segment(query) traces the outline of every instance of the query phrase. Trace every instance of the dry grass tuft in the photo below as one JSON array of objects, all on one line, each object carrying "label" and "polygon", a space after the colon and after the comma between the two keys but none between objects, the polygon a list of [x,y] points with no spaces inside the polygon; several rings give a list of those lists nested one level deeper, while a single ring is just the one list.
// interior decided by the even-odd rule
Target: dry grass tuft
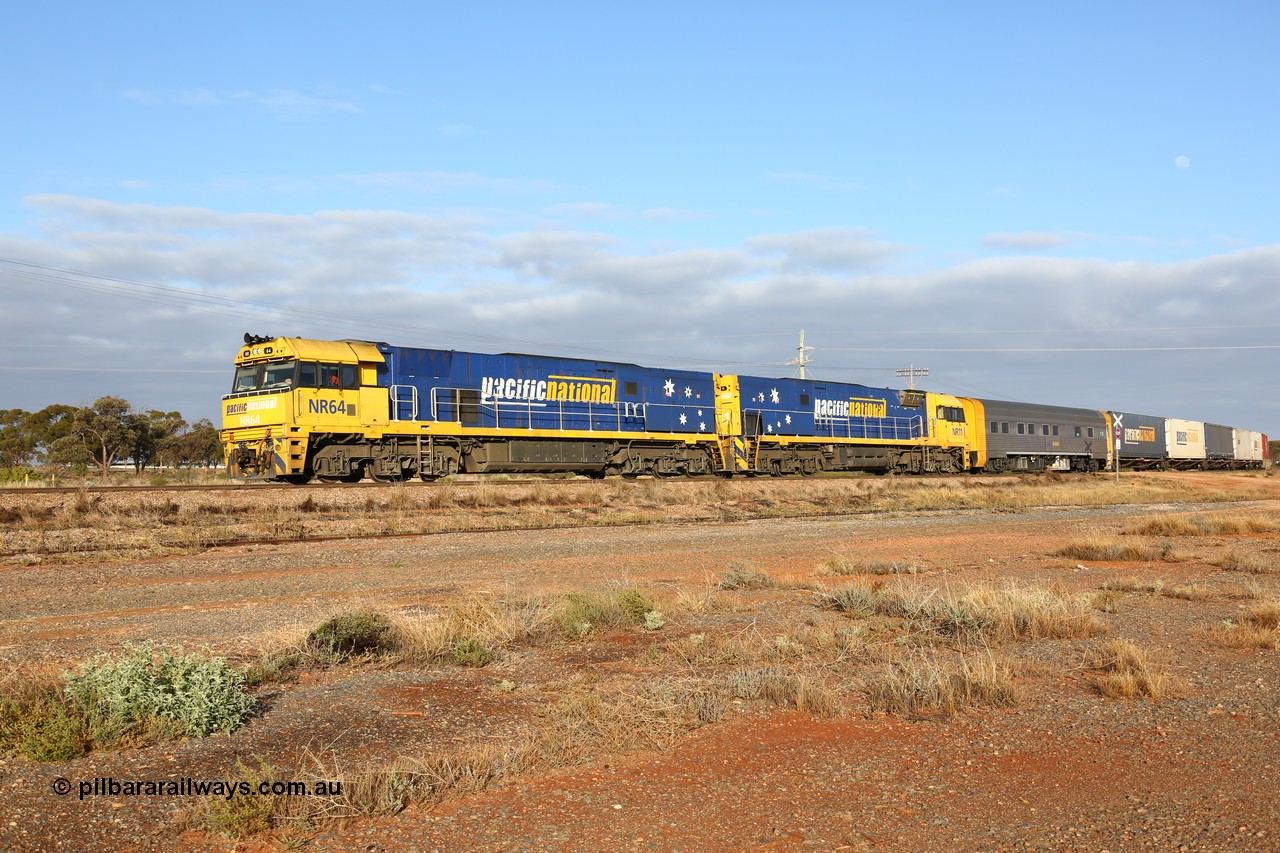
[{"label": "dry grass tuft", "polygon": [[934,657],[921,657],[899,662],[869,685],[867,696],[872,710],[908,717],[951,717],[973,707],[1004,707],[1017,705],[1019,700],[1009,665],[987,656],[974,659],[960,658],[959,663],[945,663]]},{"label": "dry grass tuft", "polygon": [[816,573],[821,576],[880,575],[911,574],[918,574],[924,572],[924,568],[917,564],[904,561],[861,561],[849,560],[839,557],[831,557]]},{"label": "dry grass tuft", "polygon": [[1121,592],[1146,592],[1159,593],[1164,589],[1164,580],[1145,580],[1132,576],[1127,577],[1109,579],[1101,585],[1100,589],[1106,591]]},{"label": "dry grass tuft", "polygon": [[1201,584],[1171,586],[1162,593],[1167,597],[1191,601],[1203,601],[1212,598],[1214,594],[1213,590]]},{"label": "dry grass tuft", "polygon": [[1224,645],[1234,648],[1251,648],[1274,649],[1280,647],[1280,601],[1273,600],[1257,604],[1241,615],[1238,620],[1225,620],[1207,631],[1210,638]]},{"label": "dry grass tuft", "polygon": [[1129,525],[1124,530],[1125,534],[1168,536],[1242,535],[1280,531],[1280,520],[1269,516],[1216,513],[1208,515],[1197,516],[1181,514],[1167,514]]},{"label": "dry grass tuft", "polygon": [[1056,551],[1053,555],[1080,560],[1103,561],[1111,562],[1162,561],[1174,562],[1178,560],[1171,543],[1163,543],[1152,545],[1121,541],[1115,538],[1094,534],[1083,540],[1073,542]]},{"label": "dry grass tuft", "polygon": [[1129,698],[1146,697],[1156,701],[1166,694],[1170,686],[1170,680],[1161,666],[1152,661],[1148,653],[1127,639],[1113,639],[1089,651],[1086,657],[1086,667],[1102,671],[1095,681],[1095,686],[1105,696],[1112,698]]},{"label": "dry grass tuft", "polygon": [[843,714],[843,705],[838,696],[819,682],[805,676],[793,674],[774,667],[768,667],[763,669],[739,670],[730,673],[725,680],[725,688],[732,697],[742,699],[763,699],[783,708],[792,708],[825,717],[834,717]]},{"label": "dry grass tuft", "polygon": [[1273,558],[1268,558],[1248,553],[1232,550],[1214,564],[1228,571],[1239,572],[1253,574],[1273,574],[1280,573],[1280,563]]},{"label": "dry grass tuft", "polygon": [[976,587],[961,595],[912,597],[879,584],[864,586],[855,584],[835,591],[818,590],[818,605],[859,617],[881,616],[903,619],[916,629],[962,640],[994,642],[1036,639],[1060,639],[1086,637],[1103,632],[1105,628],[1094,611],[1089,596],[1070,597],[1042,589],[1010,587]]}]

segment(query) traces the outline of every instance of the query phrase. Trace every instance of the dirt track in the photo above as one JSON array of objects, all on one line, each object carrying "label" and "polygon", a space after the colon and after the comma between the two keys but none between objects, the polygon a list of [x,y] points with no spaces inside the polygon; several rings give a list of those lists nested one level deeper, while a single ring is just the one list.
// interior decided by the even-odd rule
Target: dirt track
[{"label": "dirt track", "polygon": [[[1008,650],[1020,663],[1021,704],[1010,710],[982,710],[948,721],[910,721],[864,711],[858,695],[867,674],[856,665],[826,669],[847,710],[834,719],[737,700],[722,720],[683,736],[670,749],[599,755],[584,765],[500,781],[487,790],[387,817],[319,829],[310,849],[576,849],[996,849],[1268,849],[1280,832],[1276,756],[1280,756],[1280,682],[1275,649],[1226,649],[1205,633],[1258,600],[1280,597],[1280,575],[1227,572],[1211,563],[1226,549],[1243,549],[1275,562],[1280,534],[1179,539],[1176,562],[1108,564],[1050,556],[1065,544],[1094,532],[1116,534],[1132,517],[1169,512],[1170,507],[1122,507],[979,511],[489,533],[224,548],[197,555],[58,566],[13,566],[2,571],[8,593],[0,602],[0,644],[10,661],[76,660],[126,639],[158,638],[241,657],[259,650],[271,633],[357,606],[439,606],[479,590],[501,599],[625,585],[646,589],[670,603],[679,593],[705,594],[732,562],[746,560],[784,583],[776,590],[720,594],[712,616],[671,608],[661,634],[625,631],[585,643],[518,650],[485,669],[329,669],[268,691],[267,711],[235,735],[84,757],[63,765],[38,765],[13,756],[0,765],[0,844],[12,847],[171,849],[222,849],[233,842],[172,824],[173,801],[57,798],[48,790],[52,778],[227,772],[237,758],[260,754],[278,766],[300,768],[318,752],[332,769],[506,735],[579,677],[599,681],[646,672],[645,647],[714,627],[764,636],[842,618],[814,608],[807,586],[820,576],[828,559],[911,561],[927,571],[887,581],[908,591],[947,590],[1008,581],[1084,594],[1121,575],[1200,590],[1194,601],[1157,593],[1126,593],[1116,612],[1100,614],[1112,636],[1131,638],[1165,662],[1178,687],[1162,702],[1103,699],[1082,664],[1088,641],[1036,641]],[[1201,474],[1196,482],[1222,487],[1270,488],[1272,482]],[[1256,501],[1231,511],[1275,515],[1280,501]],[[64,822],[55,839],[42,830],[52,813]],[[510,694],[493,689],[500,680],[518,685]]]}]

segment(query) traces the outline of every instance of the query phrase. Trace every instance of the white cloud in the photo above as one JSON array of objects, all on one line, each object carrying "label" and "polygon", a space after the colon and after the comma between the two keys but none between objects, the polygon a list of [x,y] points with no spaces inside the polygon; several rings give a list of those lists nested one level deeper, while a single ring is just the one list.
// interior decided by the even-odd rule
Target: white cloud
[{"label": "white cloud", "polygon": [[854,228],[826,228],[797,233],[765,235],[748,239],[744,244],[750,250],[763,254],[781,256],[780,269],[790,272],[816,270],[831,272],[858,272],[880,267],[910,248],[880,240],[872,231]]},{"label": "white cloud", "polygon": [[337,179],[354,184],[409,191],[434,193],[439,192],[478,189],[505,191],[542,191],[555,188],[555,184],[549,181],[503,178],[474,173],[463,173],[432,170],[427,171],[393,172],[339,175]]},{"label": "white cloud", "polygon": [[985,236],[982,241],[983,245],[990,248],[1011,249],[1026,251],[1037,251],[1065,247],[1070,243],[1067,237],[1057,232],[995,232]]},{"label": "white cloud", "polygon": [[205,87],[185,90],[172,91],[149,89],[128,89],[118,93],[121,99],[152,106],[171,104],[188,108],[205,108],[239,106],[257,107],[278,118],[289,119],[311,118],[330,113],[360,113],[364,110],[344,94],[336,91],[330,91],[308,94],[292,88],[274,88],[261,91],[247,90],[220,92]]},{"label": "white cloud", "polygon": [[[19,275],[11,263],[0,264],[0,342],[0,374],[0,398],[27,409],[115,393],[147,408],[179,409],[190,417],[211,416],[227,383],[232,352],[242,332],[384,339],[396,343],[493,352],[519,350],[786,375],[799,328],[808,329],[818,377],[892,385],[893,374],[865,370],[914,364],[931,367],[934,387],[966,393],[1204,418],[1263,429],[1280,408],[1257,390],[1270,355],[1263,352],[996,353],[934,350],[1260,345],[1274,340],[1276,328],[1248,328],[1280,315],[1280,247],[1264,247],[1171,264],[1122,263],[1041,257],[994,258],[912,275],[892,266],[911,248],[863,229],[843,228],[749,236],[737,246],[661,249],[639,246],[602,231],[512,226],[516,220],[466,214],[339,210],[287,215],[117,203],[65,195],[27,198],[35,220],[20,234],[0,235],[0,256],[49,266]],[[159,365],[213,373],[161,374],[136,372]],[[81,373],[87,366],[125,368],[121,373]],[[91,342],[100,349],[70,347],[69,342]],[[62,365],[66,373],[34,371]],[[86,270],[89,278],[57,270]]]}]

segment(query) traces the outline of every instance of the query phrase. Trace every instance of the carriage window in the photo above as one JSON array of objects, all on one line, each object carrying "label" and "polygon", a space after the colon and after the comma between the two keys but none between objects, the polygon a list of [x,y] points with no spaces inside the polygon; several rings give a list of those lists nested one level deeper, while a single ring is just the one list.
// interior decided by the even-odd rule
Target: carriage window
[{"label": "carriage window", "polygon": [[1074,435],[1077,439],[1081,437],[1081,428],[1078,426],[1074,426]]},{"label": "carriage window", "polygon": [[1087,427],[1087,435],[1090,439],[1094,437],[1094,429],[1093,427],[1089,427],[1088,429]]},{"label": "carriage window", "polygon": [[1042,432],[1041,434],[1046,436],[1049,435],[1049,424],[1042,424]]},{"label": "carriage window", "polygon": [[990,432],[994,434],[999,432],[999,423],[993,420],[990,424]]},{"label": "carriage window", "polygon": [[1055,424],[1052,427],[1052,436],[1059,436],[1059,426]]},{"label": "carriage window", "polygon": [[1008,422],[1001,422],[1001,434],[1008,434],[1009,430],[1009,426]]},{"label": "carriage window", "polygon": [[1025,429],[1025,425],[1020,421],[1017,425],[1017,434],[1024,434]]}]

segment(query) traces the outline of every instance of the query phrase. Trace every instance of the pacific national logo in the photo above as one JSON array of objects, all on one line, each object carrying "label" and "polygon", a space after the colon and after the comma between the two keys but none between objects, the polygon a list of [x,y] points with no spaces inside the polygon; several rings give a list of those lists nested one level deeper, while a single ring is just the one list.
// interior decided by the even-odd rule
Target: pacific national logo
[{"label": "pacific national logo", "polygon": [[500,400],[583,402],[610,404],[616,402],[616,380],[552,375],[546,380],[519,379],[498,377],[483,377],[481,395],[483,403]]},{"label": "pacific national logo", "polygon": [[884,418],[887,414],[887,404],[885,400],[872,398],[852,398],[847,400],[831,399],[815,399],[815,417],[820,419],[827,418]]}]

